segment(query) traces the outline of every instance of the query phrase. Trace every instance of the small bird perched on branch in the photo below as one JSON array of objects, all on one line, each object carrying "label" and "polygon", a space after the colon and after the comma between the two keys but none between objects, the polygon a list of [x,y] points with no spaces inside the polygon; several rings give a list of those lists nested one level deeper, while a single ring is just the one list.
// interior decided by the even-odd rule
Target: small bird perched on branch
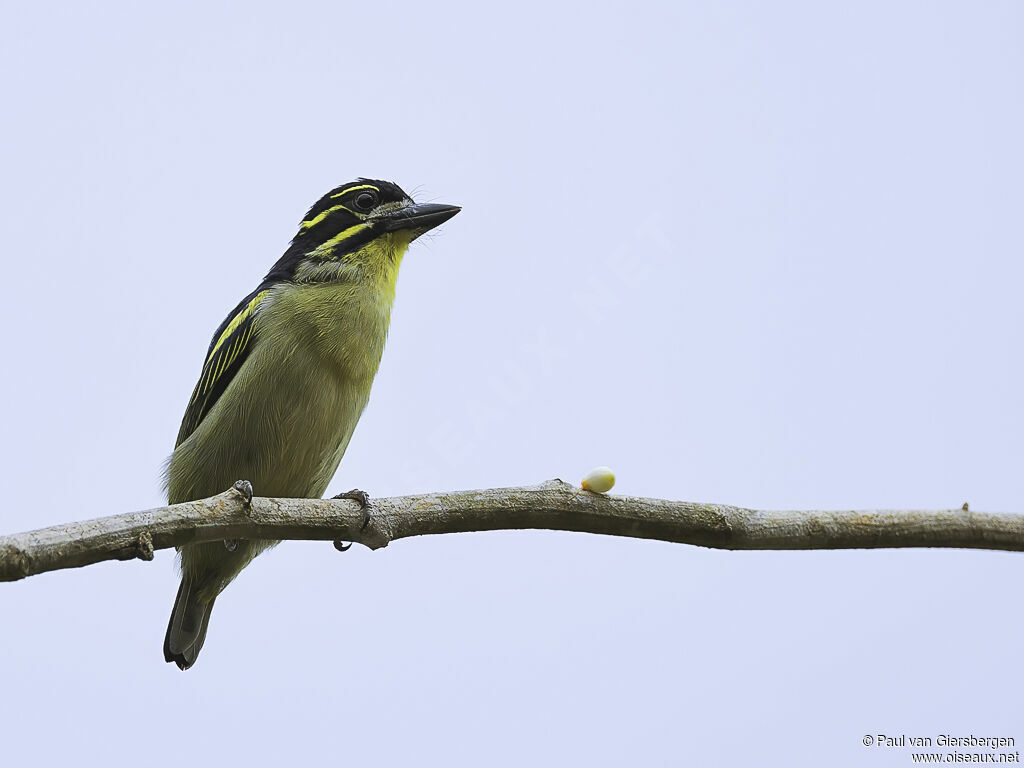
[{"label": "small bird perched on branch", "polygon": [[[337,468],[367,401],[385,344],[400,262],[411,241],[460,212],[456,205],[416,204],[396,184],[363,178],[330,191],[310,209],[290,245],[257,288],[240,302],[214,333],[198,383],[188,404],[165,476],[169,504],[199,499],[218,494],[240,479],[250,480],[262,497],[321,498]],[[193,665],[205,641],[211,611],[218,595],[256,555],[278,542],[266,540],[190,544],[180,548],[182,578],[165,638],[164,656],[183,670]]]}]

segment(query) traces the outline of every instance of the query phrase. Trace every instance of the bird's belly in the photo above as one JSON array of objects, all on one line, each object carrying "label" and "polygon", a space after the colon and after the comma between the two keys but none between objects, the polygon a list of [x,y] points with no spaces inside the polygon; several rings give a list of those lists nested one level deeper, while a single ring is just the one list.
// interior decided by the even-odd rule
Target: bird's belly
[{"label": "bird's belly", "polygon": [[268,359],[271,351],[255,351],[194,433],[175,450],[168,469],[168,495],[171,503],[210,496],[224,491],[239,479],[251,480],[256,495],[274,497],[322,497],[342,457],[369,394],[369,382],[362,373],[327,365],[310,350],[291,348],[285,360]]}]

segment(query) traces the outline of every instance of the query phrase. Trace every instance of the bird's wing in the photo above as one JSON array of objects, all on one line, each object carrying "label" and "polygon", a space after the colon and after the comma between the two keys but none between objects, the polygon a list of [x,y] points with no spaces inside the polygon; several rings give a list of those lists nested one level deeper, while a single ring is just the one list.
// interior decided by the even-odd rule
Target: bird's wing
[{"label": "bird's wing", "polygon": [[242,301],[215,332],[201,374],[185,412],[176,443],[180,445],[191,435],[214,405],[236,374],[253,348],[257,330],[254,320],[259,307],[269,294],[269,289],[257,289]]}]

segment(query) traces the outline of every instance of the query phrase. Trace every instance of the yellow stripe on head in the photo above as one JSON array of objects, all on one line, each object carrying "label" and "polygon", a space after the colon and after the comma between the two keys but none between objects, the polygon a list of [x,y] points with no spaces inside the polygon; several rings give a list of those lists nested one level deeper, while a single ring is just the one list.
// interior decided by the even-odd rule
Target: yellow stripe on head
[{"label": "yellow stripe on head", "polygon": [[372,224],[366,223],[359,223],[342,231],[342,232],[321,244],[307,254],[316,258],[329,258],[338,245],[349,239],[370,228]]},{"label": "yellow stripe on head", "polygon": [[339,210],[345,210],[354,213],[346,206],[338,204],[323,211],[311,219],[301,222],[300,227],[300,232],[311,228],[318,224],[331,214]]},{"label": "yellow stripe on head", "polygon": [[333,199],[342,197],[352,192],[360,190],[372,190],[380,193],[380,190],[377,186],[369,184],[365,184],[361,185],[357,185],[349,187],[337,193],[330,196]]}]

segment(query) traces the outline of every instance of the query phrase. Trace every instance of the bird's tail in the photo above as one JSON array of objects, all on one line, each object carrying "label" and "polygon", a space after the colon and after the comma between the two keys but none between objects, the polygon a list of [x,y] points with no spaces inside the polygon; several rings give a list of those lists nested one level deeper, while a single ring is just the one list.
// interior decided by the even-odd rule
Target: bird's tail
[{"label": "bird's tail", "polygon": [[201,600],[193,580],[187,575],[183,574],[182,579],[171,615],[164,644],[164,655],[167,662],[175,662],[181,670],[189,669],[195,662],[205,640],[210,616],[215,601],[215,597],[207,601]]}]

